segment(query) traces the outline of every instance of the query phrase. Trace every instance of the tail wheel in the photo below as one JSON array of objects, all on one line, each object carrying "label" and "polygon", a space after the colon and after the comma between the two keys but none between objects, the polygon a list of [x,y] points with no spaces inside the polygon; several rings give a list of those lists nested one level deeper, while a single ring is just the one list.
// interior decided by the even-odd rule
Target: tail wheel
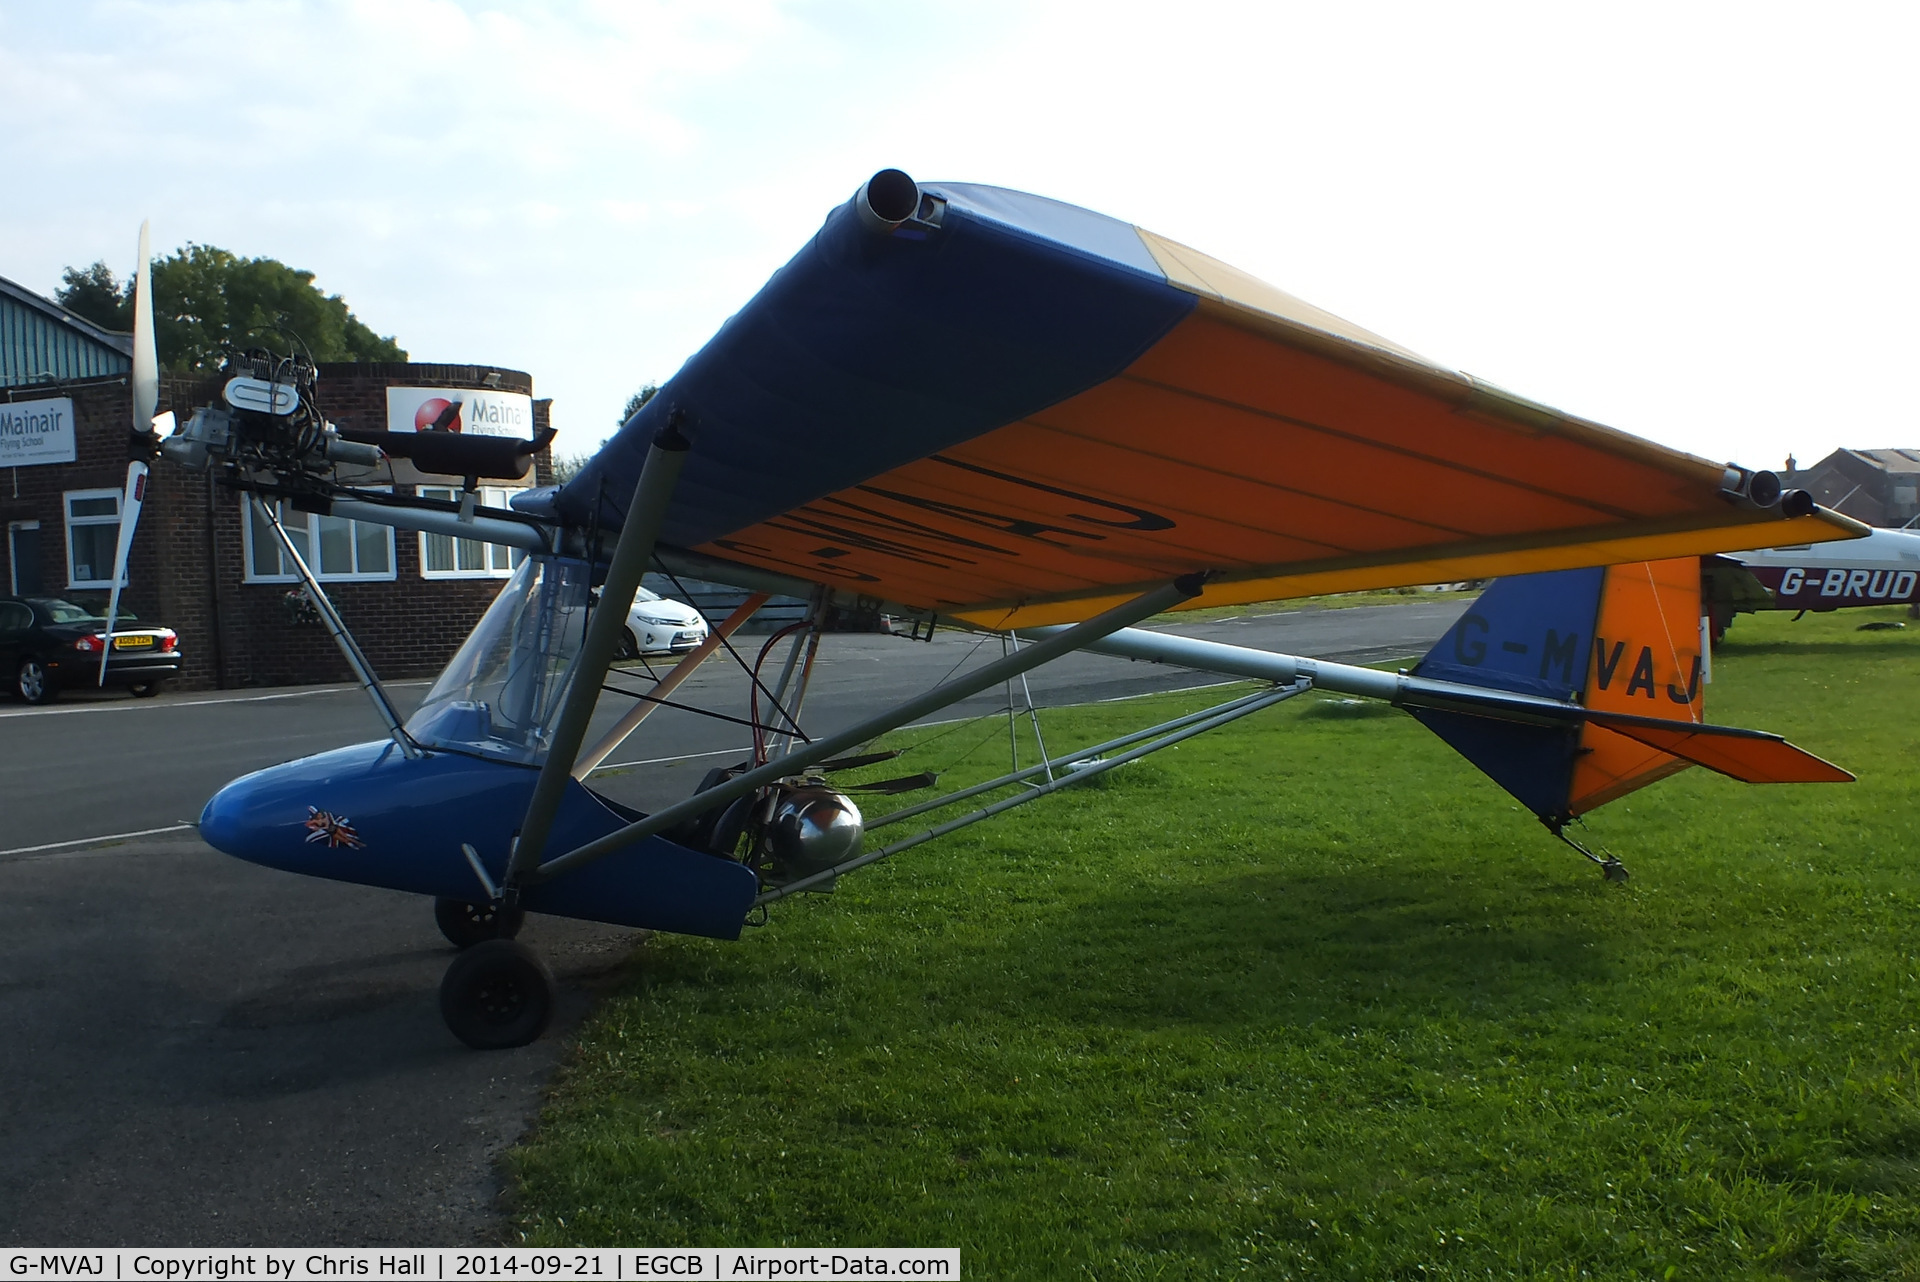
[{"label": "tail wheel", "polygon": [[552,973],[543,960],[528,947],[508,939],[495,939],[477,944],[459,955],[450,966],[440,987],[440,1008],[448,1028],[460,1041],[476,1049],[506,1049],[528,1045],[539,1038],[551,1021],[557,1001],[557,988]]},{"label": "tail wheel", "polygon": [[449,942],[464,950],[490,940],[515,938],[524,923],[524,911],[518,908],[509,909],[496,902],[476,903],[439,896],[435,901],[434,911],[436,924]]},{"label": "tail wheel", "polygon": [[16,692],[24,702],[37,705],[51,702],[57,694],[57,686],[41,660],[28,657],[19,664],[16,674]]}]

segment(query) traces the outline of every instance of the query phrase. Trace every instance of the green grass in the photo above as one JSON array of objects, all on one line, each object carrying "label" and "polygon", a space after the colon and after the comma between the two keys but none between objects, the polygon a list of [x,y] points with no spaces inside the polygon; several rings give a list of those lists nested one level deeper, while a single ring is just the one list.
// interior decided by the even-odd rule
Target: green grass
[{"label": "green grass", "polygon": [[[837,894],[776,905],[770,925],[733,944],[655,937],[577,1041],[536,1133],[511,1154],[518,1239],[538,1243],[959,1245],[969,1276],[1051,1278],[1883,1278],[1920,1277],[1920,1019],[1916,1015],[1916,710],[1920,710],[1920,631],[1857,633],[1860,611],[1824,618],[1744,617],[1718,655],[1709,716],[1778,731],[1860,773],[1856,785],[1754,788],[1694,769],[1597,812],[1587,835],[1626,859],[1634,880],[1611,886],[1412,720],[1303,698],[844,880]],[[1192,705],[1183,696],[1078,709],[1047,718],[1050,743],[1084,743]],[[974,742],[952,732],[888,769],[938,765]],[[994,770],[985,747],[950,778]]]}]

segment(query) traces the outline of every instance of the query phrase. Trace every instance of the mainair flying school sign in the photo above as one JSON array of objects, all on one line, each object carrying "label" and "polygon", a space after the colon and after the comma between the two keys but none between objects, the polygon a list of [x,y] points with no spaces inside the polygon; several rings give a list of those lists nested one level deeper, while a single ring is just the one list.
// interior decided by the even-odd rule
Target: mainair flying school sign
[{"label": "mainair flying school sign", "polygon": [[528,394],[480,389],[389,387],[387,391],[387,431],[399,432],[440,430],[479,435],[508,436],[531,439],[534,434],[531,398]]},{"label": "mainair flying school sign", "polygon": [[28,401],[0,402],[0,468],[74,462],[77,458],[73,403],[70,398],[53,398]]}]

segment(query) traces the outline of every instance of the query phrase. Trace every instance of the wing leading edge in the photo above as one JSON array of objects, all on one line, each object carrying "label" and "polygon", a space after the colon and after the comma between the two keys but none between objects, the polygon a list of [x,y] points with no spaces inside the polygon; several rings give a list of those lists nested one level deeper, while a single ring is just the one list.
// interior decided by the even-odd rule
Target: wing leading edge
[{"label": "wing leading edge", "polygon": [[1197,252],[1100,214],[1027,194],[962,184],[927,184],[900,219],[876,219],[862,188],[555,498],[564,520],[618,524],[651,435],[678,408],[694,445],[662,537],[669,546],[999,628],[1082,619],[1148,584],[1199,569],[1212,573],[1204,605],[1519,573],[1858,536],[1865,528],[1823,509],[1790,519],[1727,500],[1728,468],[1521,399],[1433,363]]}]

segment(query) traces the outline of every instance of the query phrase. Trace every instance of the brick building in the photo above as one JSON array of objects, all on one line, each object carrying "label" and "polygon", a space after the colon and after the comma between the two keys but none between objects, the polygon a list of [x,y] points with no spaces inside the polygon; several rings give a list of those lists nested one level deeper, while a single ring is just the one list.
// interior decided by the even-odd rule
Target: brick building
[{"label": "brick building", "polygon": [[1818,502],[1868,524],[1885,527],[1902,527],[1920,517],[1920,449],[1839,449],[1809,468],[1795,470],[1790,464],[1782,483],[1810,491]]},{"label": "brick building", "polygon": [[[0,292],[0,521],[7,529],[5,591],[56,597],[103,609],[110,586],[132,412],[124,336],[108,334],[15,286]],[[138,618],[179,632],[185,664],[176,688],[221,688],[348,680],[349,672],[264,525],[252,518],[242,496],[164,459],[154,465],[121,599]],[[283,519],[382,678],[435,674],[478,619],[519,556],[505,548],[288,510]],[[322,411],[342,428],[383,429],[440,390],[471,407],[505,405],[533,436],[547,426],[550,402],[532,400],[528,374],[494,367],[408,363],[321,365],[318,390]],[[215,382],[167,377],[162,382],[160,408],[185,417],[220,393]],[[459,480],[420,474],[400,461],[381,480],[402,493],[422,487],[448,498]],[[552,463],[544,450],[523,485],[549,483]],[[484,502],[502,504],[507,493],[483,489]]]}]

